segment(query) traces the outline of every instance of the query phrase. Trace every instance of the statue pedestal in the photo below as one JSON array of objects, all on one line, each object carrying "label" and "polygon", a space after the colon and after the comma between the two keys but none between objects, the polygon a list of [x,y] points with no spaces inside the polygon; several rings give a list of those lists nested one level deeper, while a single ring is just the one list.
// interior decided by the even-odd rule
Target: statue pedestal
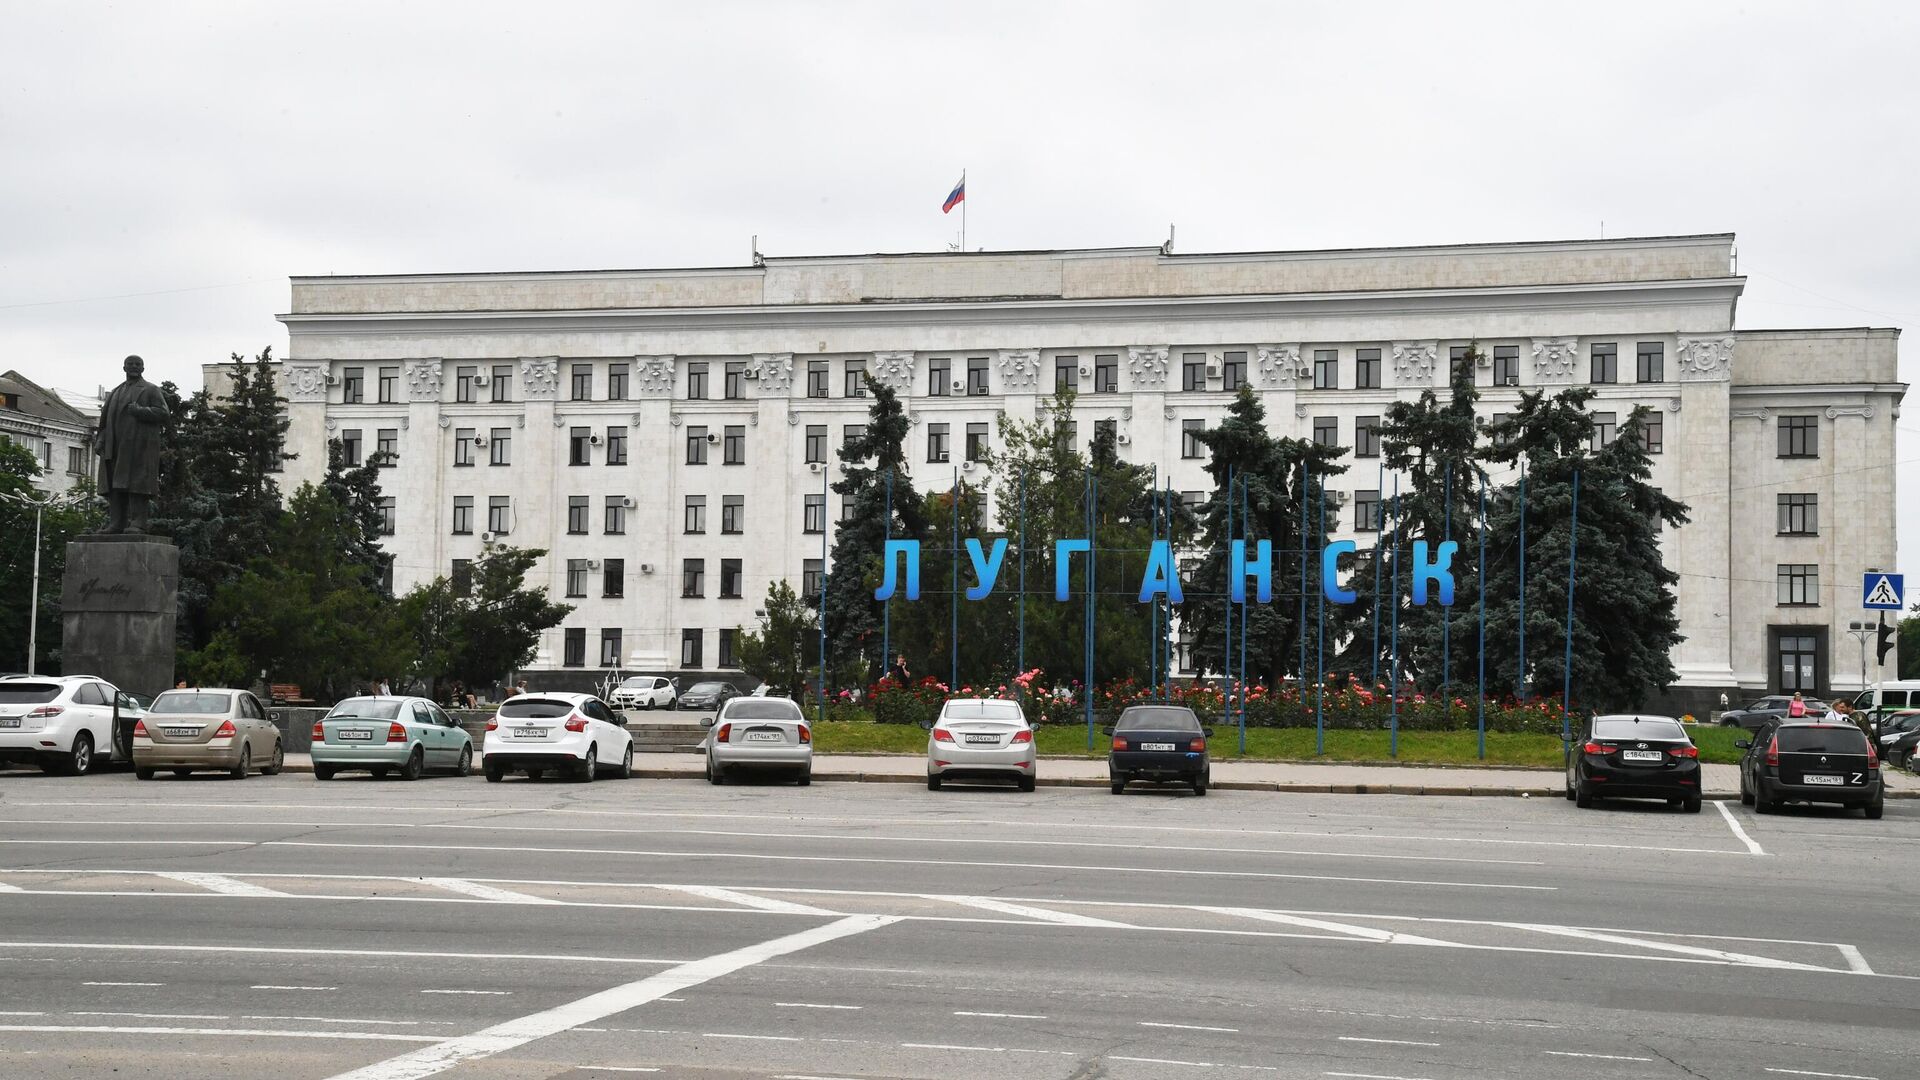
[{"label": "statue pedestal", "polygon": [[63,644],[61,669],[64,673],[98,675],[124,691],[153,696],[175,683],[175,627],[180,550],[166,537],[137,534],[88,534],[68,543],[62,595]]}]

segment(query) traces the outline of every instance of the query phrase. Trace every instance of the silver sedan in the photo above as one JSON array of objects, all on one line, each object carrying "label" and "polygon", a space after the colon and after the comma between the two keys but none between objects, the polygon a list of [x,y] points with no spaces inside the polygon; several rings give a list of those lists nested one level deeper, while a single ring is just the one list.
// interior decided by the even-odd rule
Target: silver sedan
[{"label": "silver sedan", "polygon": [[1033,733],[1018,702],[998,699],[952,699],[945,702],[937,719],[929,723],[927,787],[938,791],[946,778],[1012,780],[1022,792],[1035,790],[1037,758]]},{"label": "silver sedan", "polygon": [[747,769],[777,771],[795,774],[800,786],[810,785],[812,752],[811,727],[798,705],[789,699],[738,697],[725,701],[715,717],[701,720],[711,730],[705,743],[707,779],[717,785],[724,783],[730,772]]}]

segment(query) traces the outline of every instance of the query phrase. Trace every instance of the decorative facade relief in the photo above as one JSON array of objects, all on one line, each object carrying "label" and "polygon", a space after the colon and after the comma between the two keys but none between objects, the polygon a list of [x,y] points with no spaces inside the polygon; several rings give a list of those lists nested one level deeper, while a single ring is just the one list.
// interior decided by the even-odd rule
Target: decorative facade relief
[{"label": "decorative facade relief", "polygon": [[1872,405],[1854,405],[1852,406],[1831,406],[1825,410],[1826,417],[1831,420],[1837,419],[1844,416],[1861,418],[1865,420],[1871,420],[1877,413]]},{"label": "decorative facade relief", "polygon": [[670,397],[674,390],[676,369],[675,356],[671,355],[635,356],[635,383],[641,397]]},{"label": "decorative facade relief", "polygon": [[411,401],[440,401],[443,368],[442,361],[438,359],[408,360],[405,365],[405,376]]},{"label": "decorative facade relief", "polygon": [[1040,371],[1040,352],[1036,349],[1001,350],[998,357],[1003,387],[1008,391],[1032,389],[1038,382]]},{"label": "decorative facade relief", "polygon": [[316,364],[285,364],[282,368],[282,391],[290,402],[324,402],[327,395],[327,372],[324,366]]},{"label": "decorative facade relief", "polygon": [[1133,388],[1152,388],[1164,385],[1169,364],[1170,346],[1130,346],[1128,350],[1128,362]]},{"label": "decorative facade relief", "polygon": [[541,357],[537,358],[522,358],[521,365],[522,397],[526,400],[550,400],[557,397],[559,386],[558,357]]},{"label": "decorative facade relief", "polygon": [[794,362],[792,353],[755,354],[747,370],[756,376],[762,392],[768,394],[788,392],[793,382]]},{"label": "decorative facade relief", "polygon": [[911,352],[875,352],[868,368],[868,380],[876,384],[886,386],[898,393],[909,393],[914,382],[915,372],[915,354]]},{"label": "decorative facade relief", "polygon": [[1731,335],[1709,337],[1679,337],[1676,350],[1679,363],[1681,381],[1730,381],[1732,356],[1735,338]]},{"label": "decorative facade relief", "polygon": [[1578,359],[1578,340],[1571,338],[1556,339],[1535,339],[1532,343],[1533,359],[1536,377],[1541,381],[1569,380],[1574,376]]},{"label": "decorative facade relief", "polygon": [[1305,378],[1310,371],[1301,355],[1301,348],[1298,344],[1263,345],[1257,349],[1256,358],[1257,367],[1263,386],[1280,386]]},{"label": "decorative facade relief", "polygon": [[1397,382],[1401,385],[1431,383],[1437,363],[1437,342],[1396,342],[1391,347]]}]

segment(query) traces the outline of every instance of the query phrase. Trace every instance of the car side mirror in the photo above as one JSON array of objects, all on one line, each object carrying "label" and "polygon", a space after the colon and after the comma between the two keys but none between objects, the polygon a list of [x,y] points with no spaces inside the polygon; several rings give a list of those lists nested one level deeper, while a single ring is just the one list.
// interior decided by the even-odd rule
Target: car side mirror
[{"label": "car side mirror", "polygon": [[706,716],[701,718],[700,723],[703,728],[709,728],[713,726],[715,717],[711,716]]},{"label": "car side mirror", "polygon": [[268,713],[270,721],[278,724],[285,722],[284,714],[281,711],[275,710]]},{"label": "car side mirror", "polygon": [[1110,726],[1104,726],[1100,729],[1103,734],[1109,736],[1114,735],[1114,727],[1109,725]]},{"label": "car side mirror", "polygon": [[1749,740],[1741,739],[1733,742],[1734,749],[1747,749],[1751,747],[1753,743]]},{"label": "car side mirror", "polygon": [[934,720],[922,720],[919,725],[922,729],[930,731],[934,726]]},{"label": "car side mirror", "polygon": [[1214,734],[1214,729],[1210,726],[1203,726],[1202,732],[1204,737],[1212,737]]}]

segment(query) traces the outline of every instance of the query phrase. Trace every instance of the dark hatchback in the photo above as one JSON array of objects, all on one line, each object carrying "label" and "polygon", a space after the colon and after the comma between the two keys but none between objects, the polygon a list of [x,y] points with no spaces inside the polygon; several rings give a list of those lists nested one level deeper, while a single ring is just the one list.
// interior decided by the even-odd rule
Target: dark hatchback
[{"label": "dark hatchback", "polygon": [[1701,811],[1701,775],[1698,751],[1682,725],[1674,718],[1648,715],[1606,715],[1590,718],[1566,752],[1566,798],[1583,808],[1591,807],[1598,799],[1616,797],[1662,799],[1693,814]]},{"label": "dark hatchback", "polygon": [[1746,750],[1741,762],[1741,800],[1760,813],[1778,813],[1787,802],[1830,803],[1861,809],[1869,820],[1883,817],[1884,793],[1878,757],[1865,733],[1851,723],[1785,721],[1762,728],[1753,740],[1738,740],[1734,746]]},{"label": "dark hatchback", "polygon": [[1126,708],[1107,732],[1112,738],[1109,760],[1111,791],[1120,795],[1131,780],[1190,784],[1196,795],[1205,796],[1210,780],[1210,756],[1206,745],[1212,729],[1202,725],[1192,709],[1178,706],[1147,705]]},{"label": "dark hatchback", "polygon": [[741,695],[739,690],[729,682],[705,681],[695,684],[679,696],[676,707],[682,710],[705,711],[717,711],[728,702]]}]

